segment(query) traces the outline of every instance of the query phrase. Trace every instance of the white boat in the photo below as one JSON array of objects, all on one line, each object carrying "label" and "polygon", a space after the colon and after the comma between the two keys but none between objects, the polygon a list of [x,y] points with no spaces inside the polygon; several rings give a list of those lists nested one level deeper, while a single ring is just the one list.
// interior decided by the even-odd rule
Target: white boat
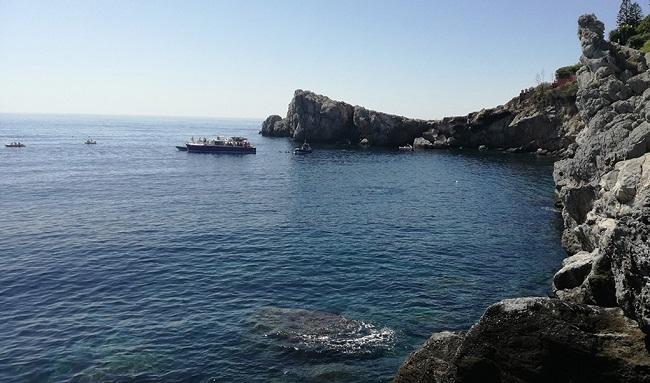
[{"label": "white boat", "polygon": [[309,154],[312,153],[312,149],[310,145],[305,141],[301,147],[298,147],[294,148],[294,154],[299,155]]},{"label": "white boat", "polygon": [[400,145],[398,149],[401,151],[413,151],[414,149],[412,145],[408,144],[407,145],[401,146]]},{"label": "white boat", "polygon": [[25,147],[25,144],[23,144],[20,142],[11,142],[13,143],[5,144],[6,147],[13,148],[21,148]]}]

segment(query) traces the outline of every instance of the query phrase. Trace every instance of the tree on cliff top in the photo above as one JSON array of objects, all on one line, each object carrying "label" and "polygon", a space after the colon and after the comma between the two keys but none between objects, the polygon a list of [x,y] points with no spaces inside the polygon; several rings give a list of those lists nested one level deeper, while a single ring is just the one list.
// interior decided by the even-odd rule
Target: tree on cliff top
[{"label": "tree on cliff top", "polygon": [[629,25],[635,27],[640,23],[643,18],[642,10],[639,4],[630,0],[622,0],[619,10],[617,18],[617,24],[619,28],[625,25]]}]

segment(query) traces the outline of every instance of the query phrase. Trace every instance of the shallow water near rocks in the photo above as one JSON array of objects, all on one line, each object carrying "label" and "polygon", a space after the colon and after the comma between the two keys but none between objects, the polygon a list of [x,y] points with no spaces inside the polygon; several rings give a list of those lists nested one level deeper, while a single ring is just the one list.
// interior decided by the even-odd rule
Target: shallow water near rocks
[{"label": "shallow water near rocks", "polygon": [[[404,358],[436,330],[465,328],[477,320],[488,305],[506,297],[547,295],[553,273],[561,259],[559,215],[553,208],[552,161],[529,155],[439,151],[408,153],[318,148],[309,156],[292,156],[290,141],[257,136],[260,121],[203,119],[0,115],[0,140],[27,143],[23,149],[0,148],[0,382],[388,382]],[[257,155],[235,156],[187,154],[173,147],[193,135],[247,135],[258,148]],[[97,145],[83,145],[87,136],[97,140]]]}]

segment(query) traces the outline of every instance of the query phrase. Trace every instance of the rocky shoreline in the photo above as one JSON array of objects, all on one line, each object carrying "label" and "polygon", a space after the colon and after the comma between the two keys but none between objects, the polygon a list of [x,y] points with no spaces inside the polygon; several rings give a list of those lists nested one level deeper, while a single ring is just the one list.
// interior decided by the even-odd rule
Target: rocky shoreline
[{"label": "rocky shoreline", "polygon": [[578,133],[584,126],[575,104],[577,87],[574,83],[555,88],[548,85],[542,85],[524,91],[504,105],[457,117],[447,117],[440,120],[419,120],[373,111],[359,106],[355,106],[304,90],[296,90],[290,104],[285,118],[275,115],[269,116],[263,123],[260,133],[265,136],[278,137],[289,137],[298,142],[305,140],[318,143],[383,147],[394,147],[410,144],[419,149],[431,149],[488,148],[511,152],[538,152],[564,155],[574,142]]},{"label": "rocky shoreline", "polygon": [[554,178],[564,221],[563,244],[569,255],[554,278],[554,297],[504,300],[488,308],[478,323],[466,332],[436,334],[420,349],[410,356],[400,369],[395,379],[398,383],[411,382],[650,382],[650,357],[647,334],[650,330],[650,248],[648,224],[650,217],[650,87],[649,58],[639,52],[604,40],[604,25],[591,14],[579,18],[579,35],[582,51],[576,105],[585,127],[577,135],[569,156],[555,163]]},{"label": "rocky shoreline", "polygon": [[405,361],[395,377],[395,382],[650,382],[650,240],[650,69],[650,55],[604,40],[604,25],[593,15],[583,15],[578,22],[582,54],[575,92],[545,93],[526,91],[505,105],[464,116],[432,121],[417,120],[371,111],[301,90],[296,91],[286,118],[271,116],[264,123],[261,133],[268,136],[284,136],[299,141],[395,146],[410,143],[426,148],[476,148],[480,146],[511,151],[544,151],[561,155],[554,168],[556,192],[564,223],[562,243],[568,255],[553,280],[554,296],[504,300],[489,307],[479,321],[467,331],[436,333]]}]

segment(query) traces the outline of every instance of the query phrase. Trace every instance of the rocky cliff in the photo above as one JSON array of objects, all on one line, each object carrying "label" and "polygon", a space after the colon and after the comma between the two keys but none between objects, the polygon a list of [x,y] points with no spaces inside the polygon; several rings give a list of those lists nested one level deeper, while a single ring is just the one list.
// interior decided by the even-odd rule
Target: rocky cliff
[{"label": "rocky cliff", "polygon": [[297,90],[289,106],[287,115],[284,119],[277,115],[270,116],[263,123],[261,133],[266,136],[290,137],[297,141],[306,139],[310,141],[337,144],[362,143],[373,146],[395,146],[409,144],[422,148],[476,148],[480,146],[511,151],[564,151],[572,144],[583,125],[575,104],[577,87],[575,82],[558,87],[545,84],[525,91],[504,105],[458,117],[448,117],[441,120],[420,120],[382,113],[330,99],[309,91]]},{"label": "rocky cliff", "polygon": [[290,137],[297,141],[307,140],[314,142],[338,144],[357,143],[364,139],[371,145],[379,146],[402,145],[413,141],[414,137],[418,137],[433,125],[428,121],[407,118],[369,110],[359,106],[354,106],[308,91],[296,90],[288,108],[287,116],[283,119],[276,115],[268,117],[263,123],[261,133],[266,136],[285,137]]},{"label": "rocky cliff", "polygon": [[554,173],[558,198],[561,202],[565,228],[562,241],[569,255],[554,278],[554,298],[526,298],[502,301],[490,307],[475,326],[465,333],[437,333],[404,363],[396,377],[397,382],[650,382],[650,356],[646,334],[650,333],[650,246],[648,225],[650,218],[650,76],[647,57],[640,52],[608,42],[603,38],[604,25],[591,14],[579,18],[579,36],[582,49],[582,69],[578,71],[577,110],[585,126],[575,137],[575,144],[569,147],[566,158],[556,163]]}]

